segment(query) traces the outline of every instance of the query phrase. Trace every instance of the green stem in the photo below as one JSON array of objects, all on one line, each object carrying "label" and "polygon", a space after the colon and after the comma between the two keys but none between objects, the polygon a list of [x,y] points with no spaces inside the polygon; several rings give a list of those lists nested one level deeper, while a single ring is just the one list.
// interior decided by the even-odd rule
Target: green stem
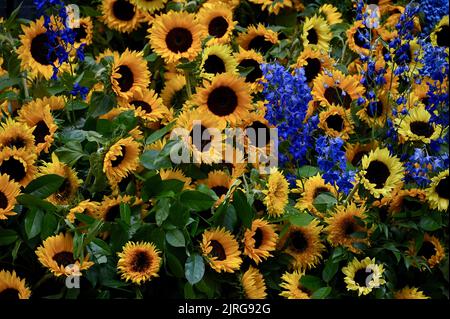
[{"label": "green stem", "polygon": [[191,99],[192,95],[192,90],[191,86],[190,75],[189,71],[185,70],[184,69],[184,73],[186,81],[186,90],[188,99]]}]

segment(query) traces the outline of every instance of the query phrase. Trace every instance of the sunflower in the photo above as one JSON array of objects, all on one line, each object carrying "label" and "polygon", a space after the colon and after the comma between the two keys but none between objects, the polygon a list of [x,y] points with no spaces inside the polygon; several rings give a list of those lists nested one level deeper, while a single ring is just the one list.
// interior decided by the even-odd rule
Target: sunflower
[{"label": "sunflower", "polygon": [[17,276],[15,271],[10,272],[5,270],[0,270],[0,300],[10,300],[25,299],[29,299],[31,294],[31,290],[27,286],[25,280]]},{"label": "sunflower", "polygon": [[34,179],[37,170],[34,164],[36,159],[36,153],[30,153],[22,149],[18,150],[15,148],[4,148],[0,152],[0,174],[6,174],[10,176],[11,181],[14,181],[25,187],[30,181]]},{"label": "sunflower", "polygon": [[199,88],[197,93],[194,98],[196,103],[199,107],[199,111],[209,115],[218,123],[228,121],[233,126],[237,125],[239,121],[246,118],[251,107],[250,87],[242,78],[236,75],[223,73],[218,75],[213,78],[211,83],[205,83],[205,87]]},{"label": "sunflower", "polygon": [[268,222],[262,219],[254,219],[252,223],[251,227],[245,231],[243,240],[244,244],[244,250],[243,254],[250,257],[253,261],[257,264],[268,258],[272,256],[270,252],[275,250],[278,239],[278,235],[275,231],[275,227]]},{"label": "sunflower", "polygon": [[389,204],[389,210],[388,208],[389,213],[394,214],[404,211],[416,211],[420,210],[423,206],[426,200],[426,194],[424,190],[418,189],[402,189],[395,192],[392,196],[392,198]]},{"label": "sunflower", "polygon": [[44,19],[42,16],[38,21],[31,22],[29,26],[22,25],[22,29],[24,34],[20,36],[21,44],[17,51],[20,62],[21,69],[28,71],[31,78],[35,78],[42,75],[47,80],[51,78],[53,74],[53,65],[59,66],[59,72],[61,73],[68,70],[68,65],[64,62],[61,67],[55,52],[49,53],[50,40],[46,33],[47,31],[44,25]]},{"label": "sunflower", "polygon": [[36,146],[36,153],[38,154],[43,151],[47,154],[54,140],[54,135],[58,128],[53,118],[49,105],[45,105],[37,101],[32,101],[26,105],[21,108],[18,113],[19,114],[18,121],[24,123],[33,129],[32,133],[34,137]]},{"label": "sunflower", "polygon": [[253,50],[245,50],[241,49],[238,53],[235,54],[235,57],[238,64],[238,68],[242,69],[246,72],[245,77],[245,81],[251,85],[251,92],[257,92],[261,91],[263,87],[260,81],[263,77],[263,72],[262,74],[261,66],[264,62],[263,56],[259,53]]},{"label": "sunflower", "polygon": [[204,184],[214,191],[219,198],[215,204],[216,206],[223,202],[227,193],[233,191],[232,186],[235,181],[228,173],[223,171],[216,170],[208,173],[207,179],[200,180],[196,183],[200,184]]},{"label": "sunflower", "polygon": [[268,216],[274,217],[278,217],[284,214],[284,210],[287,204],[288,204],[289,184],[282,172],[278,171],[275,167],[270,169],[270,174],[267,181],[267,189],[262,191],[265,196],[264,199],[264,203],[267,208]]},{"label": "sunflower", "polygon": [[197,19],[201,27],[203,33],[211,37],[207,42],[208,45],[219,44],[225,44],[230,42],[231,36],[236,23],[233,19],[233,12],[229,5],[225,3],[220,2],[218,3],[205,3],[198,12]]},{"label": "sunflower", "polygon": [[102,14],[101,20],[111,29],[113,29],[123,33],[130,33],[138,29],[140,25],[142,14],[138,8],[134,4],[127,0],[102,0],[101,10]]},{"label": "sunflower", "polygon": [[324,215],[316,209],[314,205],[314,201],[320,194],[328,192],[332,194],[337,199],[338,194],[336,189],[330,184],[325,182],[325,181],[319,173],[317,175],[310,177],[304,182],[300,180],[296,181],[297,188],[292,191],[295,193],[300,193],[301,195],[295,206],[298,210],[307,210],[320,218]]},{"label": "sunflower", "polygon": [[328,240],[333,247],[342,246],[346,247],[352,252],[358,254],[362,251],[354,246],[355,243],[362,243],[368,246],[369,242],[368,237],[362,238],[353,236],[354,233],[367,233],[368,231],[365,226],[360,224],[362,222],[363,224],[366,217],[364,207],[358,207],[353,203],[346,206],[337,206],[334,213],[329,217],[325,218],[325,222],[327,226],[324,230],[328,235]]},{"label": "sunflower", "polygon": [[119,195],[120,196],[110,197],[104,196],[102,201],[96,212],[95,218],[102,220],[106,222],[114,222],[116,218],[120,217],[120,204],[123,203],[132,206],[138,205],[142,203],[140,200],[133,200],[132,196],[126,195],[123,196]]},{"label": "sunflower", "polygon": [[145,11],[152,13],[159,10],[164,8],[166,3],[169,0],[130,0],[131,3],[137,6],[140,10]]},{"label": "sunflower", "polygon": [[106,175],[111,184],[112,183],[118,182],[127,176],[138,168],[139,164],[140,144],[131,137],[119,139],[114,145],[112,145],[109,149],[104,158],[103,165],[103,171]]},{"label": "sunflower", "polygon": [[212,79],[215,75],[225,73],[237,73],[237,64],[236,60],[232,55],[232,51],[230,47],[225,45],[212,45],[207,47],[203,52],[200,67],[202,71],[200,75],[208,79]]},{"label": "sunflower", "polygon": [[132,242],[130,241],[126,243],[121,252],[118,253],[119,260],[117,266],[118,269],[121,274],[121,278],[139,285],[150,280],[155,277],[159,277],[158,272],[160,268],[161,262],[160,252],[153,243],[141,242]]},{"label": "sunflower", "polygon": [[186,87],[186,79],[184,75],[180,75],[178,74],[166,82],[164,87],[161,93],[161,97],[165,106],[170,109],[174,109],[178,110],[182,108],[183,105],[187,98]]},{"label": "sunflower", "polygon": [[112,65],[111,83],[114,91],[120,98],[127,99],[131,98],[136,91],[144,90],[147,86],[150,80],[150,72],[148,71],[147,64],[143,57],[143,52],[131,51],[127,49],[126,51],[119,55],[116,51],[114,54],[114,59]]},{"label": "sunflower", "polygon": [[7,219],[7,216],[12,216],[17,214],[12,211],[16,203],[16,198],[20,193],[20,185],[10,179],[9,175],[3,173],[0,177],[0,220]]},{"label": "sunflower", "polygon": [[371,31],[371,29],[367,28],[364,24],[362,20],[359,20],[354,22],[352,26],[346,31],[348,46],[353,52],[367,56],[371,54],[369,48],[370,44],[369,41],[371,40],[370,37],[375,38],[375,35],[368,35]]},{"label": "sunflower", "polygon": [[18,122],[8,117],[5,122],[0,124],[0,149],[7,148],[12,148],[21,149],[25,150],[29,152],[34,152],[35,146],[34,136],[32,133],[33,129],[22,123]]},{"label": "sunflower", "polygon": [[328,107],[328,106],[337,105],[342,106],[346,109],[350,108],[352,103],[364,94],[364,88],[361,84],[357,76],[344,75],[343,73],[337,70],[333,70],[331,73],[320,73],[313,81],[313,86],[312,93],[314,100],[318,101],[322,105]]},{"label": "sunflower", "polygon": [[55,174],[60,176],[64,178],[63,182],[57,191],[50,195],[47,199],[50,202],[56,205],[65,205],[69,204],[76,194],[79,187],[82,182],[82,180],[77,177],[77,174],[74,170],[64,163],[60,161],[54,152],[52,155],[52,162],[46,163],[40,169],[38,176],[41,176],[49,174]]},{"label": "sunflower", "polygon": [[434,268],[444,260],[445,256],[445,249],[438,238],[425,233],[421,247],[416,251],[416,242],[412,239],[408,248],[408,253],[412,256],[417,256],[423,258],[426,262],[430,268]]},{"label": "sunflower", "polygon": [[248,299],[264,299],[267,297],[265,281],[263,276],[257,268],[250,266],[248,270],[241,276],[241,282],[244,292],[245,297]]},{"label": "sunflower", "polygon": [[225,143],[223,150],[222,160],[221,165],[225,167],[228,171],[233,179],[237,179],[243,175],[247,170],[247,163],[246,159],[244,155],[244,149],[238,146],[238,147],[234,146],[230,143]]},{"label": "sunflower", "polygon": [[429,299],[431,298],[427,296],[421,291],[415,287],[411,287],[411,288],[407,286],[399,290],[394,293],[394,299]]},{"label": "sunflower", "polygon": [[96,216],[98,214],[98,210],[100,205],[100,203],[93,201],[91,201],[90,199],[79,202],[78,205],[70,209],[69,213],[66,215],[66,219],[71,223],[75,223],[76,218],[76,214],[85,214],[92,217]]},{"label": "sunflower", "polygon": [[161,178],[161,180],[176,180],[180,181],[184,183],[183,190],[191,189],[193,188],[191,185],[192,179],[188,177],[186,177],[184,173],[181,170],[177,169],[168,169],[164,170],[160,170],[159,174]]},{"label": "sunflower", "polygon": [[81,276],[81,271],[89,269],[94,263],[89,261],[89,255],[85,256],[84,260],[75,260],[73,254],[73,237],[69,234],[59,233],[61,234],[49,237],[39,246],[35,252],[40,263],[51,271],[54,276],[58,277],[62,275],[69,276]]},{"label": "sunflower", "polygon": [[279,247],[286,253],[293,257],[292,263],[292,267],[297,270],[304,270],[316,267],[322,257],[322,253],[325,249],[325,246],[321,243],[320,234],[323,227],[319,225],[319,221],[315,219],[306,226],[299,226],[291,225],[285,235],[280,238]]},{"label": "sunflower", "polygon": [[278,43],[278,33],[267,28],[261,24],[259,24],[256,26],[252,25],[248,27],[245,33],[241,33],[237,38],[237,42],[239,46],[246,50],[253,50],[261,52],[264,56],[272,47],[272,46]]},{"label": "sunflower", "polygon": [[430,36],[431,41],[434,46],[436,46],[445,47],[448,53],[449,43],[448,35],[449,33],[449,15],[446,15],[442,17],[442,19],[435,26],[433,31]]},{"label": "sunflower", "polygon": [[354,144],[347,143],[345,146],[346,154],[347,161],[353,165],[355,167],[359,167],[361,163],[361,160],[364,156],[369,154],[371,150],[374,150],[378,145],[377,141],[373,141],[373,142],[365,144],[358,143],[358,142]]},{"label": "sunflower", "polygon": [[83,45],[87,46],[93,43],[93,23],[91,17],[86,17],[79,19],[79,26],[77,27],[72,29],[76,34],[74,48],[78,48],[82,45]]},{"label": "sunflower", "polygon": [[402,163],[400,161],[396,156],[391,156],[389,151],[386,147],[382,149],[378,148],[368,153],[370,154],[362,157],[362,169],[358,178],[364,186],[375,198],[379,198],[381,196],[388,196],[392,190],[399,186],[402,182],[403,175],[404,175]]},{"label": "sunflower", "polygon": [[329,47],[329,43],[332,38],[332,34],[330,28],[325,19],[319,16],[315,15],[312,17],[307,17],[303,25],[303,30],[301,36],[303,43],[303,47],[305,48],[309,47],[315,49],[320,49],[328,52]]},{"label": "sunflower", "polygon": [[51,111],[55,111],[62,110],[65,108],[66,101],[66,97],[62,96],[49,96],[51,97],[46,97],[38,98],[34,100],[31,102],[34,106],[36,108],[42,108],[46,106],[47,105],[49,106]]},{"label": "sunflower", "polygon": [[304,272],[299,270],[295,270],[291,273],[286,271],[281,277],[282,281],[280,287],[285,289],[279,295],[283,297],[289,299],[311,299],[311,292],[304,288],[300,283],[301,278],[304,276]]},{"label": "sunflower", "polygon": [[7,74],[8,73],[7,70],[6,71],[3,67],[4,60],[3,57],[0,56],[0,77],[1,77]]},{"label": "sunflower", "polygon": [[330,4],[323,4],[319,9],[319,13],[321,13],[325,18],[330,26],[336,24],[338,24],[343,22],[342,18],[342,14],[339,12],[337,8]]},{"label": "sunflower", "polygon": [[339,137],[344,141],[348,139],[349,135],[353,133],[353,122],[351,118],[350,110],[346,110],[342,107],[334,105],[319,113],[319,119],[320,121],[318,127],[322,129],[326,135],[334,138]]},{"label": "sunflower", "polygon": [[405,141],[420,142],[428,144],[432,141],[437,139],[441,136],[442,132],[442,126],[431,122],[431,114],[426,110],[424,106],[420,106],[409,110],[409,113],[403,117],[394,119],[394,122],[398,128],[397,130],[399,135],[400,135],[401,141]]},{"label": "sunflower", "polygon": [[427,200],[429,204],[432,209],[436,209],[440,211],[445,211],[449,208],[449,169],[446,170],[441,172],[436,176],[432,178],[429,186],[426,190]]},{"label": "sunflower", "polygon": [[325,70],[332,70],[336,62],[334,60],[321,50],[315,50],[307,46],[298,57],[296,63],[292,66],[295,68],[303,68],[307,82],[310,83],[321,73]]},{"label": "sunflower", "polygon": [[225,126],[225,122],[216,122],[213,118],[206,115],[197,110],[187,110],[182,112],[177,119],[177,129],[173,129],[173,134],[180,136],[183,142],[184,147],[188,150],[193,157],[193,162],[196,163],[207,163],[205,164],[217,163],[222,159],[222,143],[223,137],[221,133]]},{"label": "sunflower", "polygon": [[206,230],[202,235],[202,239],[200,246],[202,253],[207,259],[211,267],[217,272],[221,273],[222,271],[232,273],[240,268],[242,261],[240,254],[238,243],[232,234],[224,228],[217,228],[210,230]]},{"label": "sunflower", "polygon": [[360,261],[355,258],[348,265],[341,270],[346,275],[344,280],[347,285],[347,291],[357,291],[359,296],[369,294],[373,289],[378,287],[386,283],[382,276],[383,276],[384,268],[382,264],[376,264],[375,258],[371,259],[368,257]]},{"label": "sunflower", "polygon": [[391,110],[391,106],[389,100],[388,94],[383,93],[377,95],[378,100],[372,104],[366,103],[361,110],[359,110],[356,114],[360,119],[371,127],[383,127],[386,121]]},{"label": "sunflower", "polygon": [[154,21],[152,26],[149,30],[149,37],[151,46],[157,54],[161,56],[168,63],[174,63],[179,61],[180,59],[185,58],[192,61],[197,56],[201,49],[202,31],[193,14],[185,12],[181,12],[169,11],[168,13],[158,16]]}]

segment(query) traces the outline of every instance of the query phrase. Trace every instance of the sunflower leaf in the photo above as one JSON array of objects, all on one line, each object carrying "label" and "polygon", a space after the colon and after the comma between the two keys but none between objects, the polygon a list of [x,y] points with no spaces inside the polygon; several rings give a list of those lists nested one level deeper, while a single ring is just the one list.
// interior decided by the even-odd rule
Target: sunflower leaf
[{"label": "sunflower leaf", "polygon": [[195,211],[203,211],[211,208],[214,203],[215,203],[215,199],[213,198],[208,194],[206,194],[202,192],[190,190],[185,190],[187,191],[182,192],[180,196],[180,201],[187,207]]},{"label": "sunflower leaf", "polygon": [[26,236],[27,234],[28,239],[34,238],[36,236],[41,232],[42,222],[44,215],[43,211],[39,209],[34,208],[34,209],[29,210],[26,215],[24,224],[25,228]]},{"label": "sunflower leaf", "polygon": [[54,174],[50,174],[39,177],[34,180],[25,188],[24,193],[34,196],[41,199],[44,199],[54,193],[60,188],[64,181],[64,177]]},{"label": "sunflower leaf", "polygon": [[166,239],[168,243],[174,247],[185,247],[185,238],[182,232],[178,229],[173,229],[175,230],[171,230],[166,233]]},{"label": "sunflower leaf", "polygon": [[19,237],[16,231],[9,229],[1,229],[0,232],[0,246],[5,246],[14,243]]},{"label": "sunflower leaf", "polygon": [[194,253],[189,256],[186,261],[185,266],[185,276],[188,281],[191,285],[193,285],[199,282],[203,278],[205,270],[205,267],[203,258],[198,254]]},{"label": "sunflower leaf", "polygon": [[240,190],[236,190],[233,195],[233,205],[236,209],[237,214],[242,222],[243,226],[246,228],[250,228],[252,223],[253,217],[253,210],[251,206],[249,204],[246,197],[242,191]]}]

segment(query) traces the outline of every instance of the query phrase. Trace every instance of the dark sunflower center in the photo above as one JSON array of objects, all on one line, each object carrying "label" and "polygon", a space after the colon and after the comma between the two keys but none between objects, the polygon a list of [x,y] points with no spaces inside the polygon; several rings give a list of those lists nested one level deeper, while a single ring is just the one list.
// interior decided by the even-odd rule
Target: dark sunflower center
[{"label": "dark sunflower center", "polygon": [[218,116],[226,116],[233,113],[238,105],[238,98],[234,90],[229,87],[225,86],[221,86],[216,88],[209,94],[207,102],[208,107],[211,112]]},{"label": "dark sunflower center", "polygon": [[22,162],[14,158],[10,157],[9,159],[3,161],[0,165],[0,174],[8,174],[11,178],[17,182],[21,181],[26,175],[26,170]]},{"label": "dark sunflower center", "polygon": [[269,143],[270,139],[270,137],[269,128],[264,124],[259,121],[256,121],[252,123],[252,125],[248,127],[252,129],[253,129],[255,133],[255,141],[252,140],[252,137],[250,140],[251,144],[257,147],[261,147],[265,146]]},{"label": "dark sunflower center", "polygon": [[304,67],[305,76],[307,81],[307,82],[311,82],[319,73],[321,69],[321,63],[319,59],[317,58],[307,58],[307,63]]},{"label": "dark sunflower center", "polygon": [[249,50],[253,50],[262,52],[264,54],[272,47],[272,43],[269,41],[267,41],[263,35],[259,35],[255,37],[249,42],[248,48]]},{"label": "dark sunflower center", "polygon": [[290,237],[292,246],[299,252],[301,252],[305,251],[308,247],[308,242],[303,233],[304,232],[298,231],[296,231],[292,233]]},{"label": "dark sunflower center", "polygon": [[112,167],[116,167],[120,165],[124,159],[126,155],[126,148],[122,146],[121,147],[121,152],[123,152],[119,155],[117,155],[115,159],[111,161],[111,165]]},{"label": "dark sunflower center", "polygon": [[132,4],[127,1],[123,0],[117,0],[112,6],[114,17],[122,21],[129,21],[133,19],[135,15],[135,8]]},{"label": "dark sunflower center", "polygon": [[57,60],[56,54],[52,51],[49,57],[49,41],[48,36],[44,33],[42,33],[33,38],[30,49],[31,54],[35,61],[43,65],[49,65]]},{"label": "dark sunflower center", "polygon": [[262,232],[261,228],[257,228],[253,237],[253,238],[255,241],[254,248],[257,249],[261,246],[262,243],[264,238],[263,231]]},{"label": "dark sunflower center", "polygon": [[7,288],[1,291],[0,292],[0,300],[18,300],[19,298],[19,292],[17,289],[11,288]]},{"label": "dark sunflower center", "polygon": [[184,87],[177,91],[176,91],[171,98],[170,103],[170,105],[176,109],[180,109],[183,105],[183,104],[186,99],[186,93],[185,86],[182,86]]},{"label": "dark sunflower center", "polygon": [[449,26],[447,25],[441,27],[441,30],[436,33],[437,45],[443,47],[449,47],[449,31],[450,33]]},{"label": "dark sunflower center", "polygon": [[379,117],[383,114],[383,105],[381,101],[378,101],[375,103],[370,104],[367,108],[367,114],[370,118],[374,118]]},{"label": "dark sunflower center", "polygon": [[361,287],[365,287],[367,286],[366,282],[372,271],[371,269],[367,269],[367,272],[365,268],[361,268],[363,269],[358,269],[355,273],[354,278],[355,282]]},{"label": "dark sunflower center", "polygon": [[261,200],[257,199],[256,199],[253,204],[253,205],[257,212],[264,212],[266,211],[266,207],[264,203]]},{"label": "dark sunflower center", "polygon": [[210,244],[212,247],[211,255],[214,257],[216,257],[219,261],[227,259],[226,258],[226,253],[224,247],[219,242],[215,240],[211,240]]},{"label": "dark sunflower center", "polygon": [[347,236],[349,236],[356,231],[356,225],[353,219],[349,219],[345,221],[343,226],[344,234]]},{"label": "dark sunflower center", "polygon": [[440,180],[436,187],[435,188],[436,193],[438,194],[440,198],[443,198],[449,200],[450,196],[449,195],[449,185],[448,176]]},{"label": "dark sunflower center", "polygon": [[72,190],[72,186],[70,180],[67,178],[65,178],[62,184],[57,191],[57,194],[60,199],[63,199],[68,198]]},{"label": "dark sunflower center", "polygon": [[142,107],[140,108],[148,113],[150,113],[152,112],[152,108],[151,105],[144,101],[139,100],[135,100],[135,101],[130,102],[130,104],[137,108],[140,107]]},{"label": "dark sunflower center", "polygon": [[76,42],[80,42],[87,37],[86,26],[81,24],[79,28],[75,28],[72,30],[76,33],[75,40]]},{"label": "dark sunflower center", "polygon": [[354,156],[351,162],[353,166],[357,167],[359,164],[363,156],[367,155],[369,153],[366,151],[358,151]]},{"label": "dark sunflower center", "polygon": [[216,55],[209,55],[204,64],[204,69],[207,73],[216,74],[224,73],[226,70],[225,64],[223,60],[219,57]]},{"label": "dark sunflower center", "polygon": [[364,34],[362,29],[359,29],[354,33],[353,37],[355,44],[359,47],[364,47],[366,43],[364,38]]},{"label": "dark sunflower center", "polygon": [[332,129],[338,132],[340,132],[343,130],[344,126],[344,122],[341,116],[337,114],[333,115],[331,115],[327,117],[326,121],[328,128]]},{"label": "dark sunflower center", "polygon": [[423,205],[418,201],[417,201],[410,197],[405,197],[404,199],[403,197],[402,205],[403,209],[407,211],[417,211],[421,209]]},{"label": "dark sunflower center", "polygon": [[13,137],[10,139],[6,141],[5,141],[4,145],[5,147],[9,147],[11,148],[15,147],[18,149],[22,148],[26,146],[26,142],[25,141],[22,137],[18,136],[17,137]]},{"label": "dark sunflower center", "polygon": [[44,120],[40,120],[38,123],[37,122],[33,131],[33,135],[35,138],[35,142],[36,144],[45,143],[45,137],[50,134],[50,130],[48,126]]},{"label": "dark sunflower center", "polygon": [[138,251],[135,255],[133,259],[131,269],[135,272],[144,272],[148,269],[151,264],[151,258],[149,254],[147,252],[143,251]]},{"label": "dark sunflower center", "polygon": [[73,257],[73,253],[71,252],[64,251],[62,252],[57,253],[53,256],[53,260],[60,266],[67,267],[65,266],[71,265],[75,263],[75,261]]},{"label": "dark sunflower center", "polygon": [[0,209],[5,209],[8,205],[9,204],[7,196],[1,191],[0,192]]},{"label": "dark sunflower center", "polygon": [[390,172],[388,167],[383,162],[376,160],[370,163],[367,169],[366,177],[369,181],[371,183],[376,184],[375,188],[380,189],[378,188],[383,188],[386,181],[390,175]]},{"label": "dark sunflower center", "polygon": [[427,260],[431,258],[436,252],[435,246],[430,242],[428,241],[424,241],[422,245],[417,254],[418,256],[422,256]]},{"label": "dark sunflower center", "polygon": [[[205,127],[206,126],[200,125],[200,129],[198,129],[198,125],[197,125],[191,130],[190,135],[192,141],[196,148],[202,152],[207,151],[210,149],[211,145],[212,137],[207,138],[206,139],[207,135],[205,132],[205,136],[203,136],[204,132],[209,130]],[[197,134],[200,136],[195,136]],[[197,133],[199,131],[200,134]],[[195,130],[196,133],[194,133]]]},{"label": "dark sunflower center", "polygon": [[116,204],[116,205],[110,207],[107,211],[104,218],[106,222],[113,222],[120,214],[120,204]]},{"label": "dark sunflower center", "polygon": [[208,26],[208,33],[216,38],[221,38],[226,32],[228,28],[228,23],[224,17],[219,16],[214,18],[210,21],[210,22]]},{"label": "dark sunflower center", "polygon": [[413,121],[415,122],[411,122],[410,125],[411,132],[419,136],[424,136],[422,137],[429,138],[434,133],[434,129],[430,123],[421,121]]},{"label": "dark sunflower center", "polygon": [[245,81],[249,83],[252,83],[263,76],[260,66],[258,62],[252,59],[244,59],[239,63],[239,67],[246,68],[253,68],[246,76]]},{"label": "dark sunflower center", "polygon": [[309,43],[314,45],[318,44],[318,41],[319,39],[317,31],[313,28],[309,30],[308,29],[307,39]]},{"label": "dark sunflower center", "polygon": [[166,44],[170,51],[177,53],[186,52],[191,46],[193,42],[193,38],[192,34],[187,28],[177,27],[170,30],[166,36]]},{"label": "dark sunflower center", "polygon": [[215,186],[211,188],[216,194],[218,197],[222,197],[221,196],[226,194],[228,192],[228,188],[224,186]]},{"label": "dark sunflower center", "polygon": [[326,100],[327,100],[329,104],[341,105],[346,108],[349,108],[351,104],[352,100],[350,96],[340,88],[338,87],[329,87],[325,89],[324,96]]},{"label": "dark sunflower center", "polygon": [[314,199],[319,195],[322,193],[327,192],[329,192],[329,189],[325,187],[319,187],[314,190],[313,199]]},{"label": "dark sunflower center", "polygon": [[125,65],[120,65],[117,72],[118,73],[122,76],[118,79],[117,79],[119,87],[122,92],[126,92],[130,90],[133,85],[134,81],[134,77],[133,73],[129,67]]}]

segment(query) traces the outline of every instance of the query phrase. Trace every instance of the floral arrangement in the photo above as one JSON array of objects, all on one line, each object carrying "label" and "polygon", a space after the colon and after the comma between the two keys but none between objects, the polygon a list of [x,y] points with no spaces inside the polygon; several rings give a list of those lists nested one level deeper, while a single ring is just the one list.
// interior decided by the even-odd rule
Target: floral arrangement
[{"label": "floral arrangement", "polygon": [[346,298],[397,299],[448,299],[449,115],[449,2],[439,0],[411,1],[201,0],[100,0],[90,1],[34,0],[36,17],[22,17],[20,7],[0,21],[0,299],[56,298],[67,299],[161,298],[336,299]]}]

